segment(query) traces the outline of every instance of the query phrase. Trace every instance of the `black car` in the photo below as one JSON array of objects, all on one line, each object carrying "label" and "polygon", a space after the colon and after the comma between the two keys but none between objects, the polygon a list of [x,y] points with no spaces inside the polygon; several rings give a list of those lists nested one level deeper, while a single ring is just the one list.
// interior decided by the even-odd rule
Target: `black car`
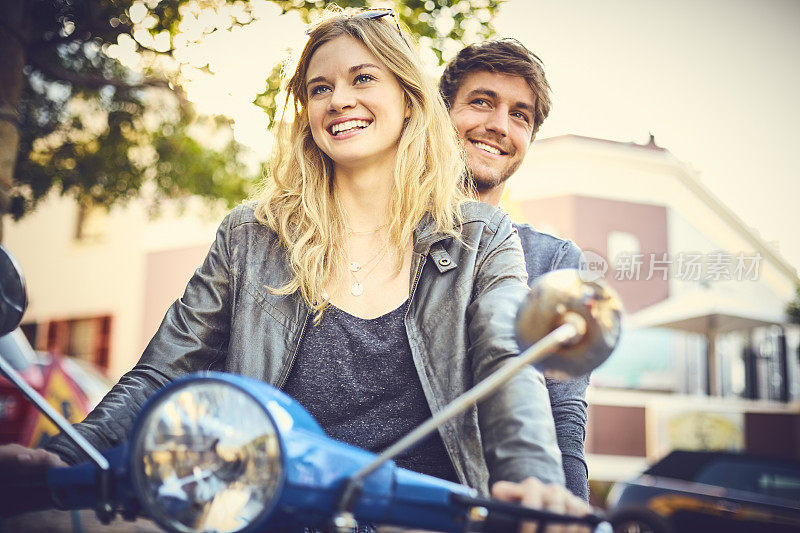
[{"label": "black car", "polygon": [[701,532],[750,533],[758,532],[781,533],[800,533],[800,462],[781,460],[745,454],[718,452],[674,451],[652,466],[634,480],[614,485],[608,499],[608,509],[615,533],[686,533]]}]

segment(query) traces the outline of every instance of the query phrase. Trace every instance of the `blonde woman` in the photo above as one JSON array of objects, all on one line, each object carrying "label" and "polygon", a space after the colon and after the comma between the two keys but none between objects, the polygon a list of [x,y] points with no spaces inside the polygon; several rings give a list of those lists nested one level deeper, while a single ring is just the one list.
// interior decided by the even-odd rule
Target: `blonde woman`
[{"label": "blonde woman", "polygon": [[[482,203],[467,202],[460,187],[463,165],[457,138],[438,93],[419,68],[420,62],[389,10],[369,10],[352,16],[335,15],[312,29],[296,70],[287,83],[291,116],[278,131],[270,176],[256,201],[236,208],[222,223],[207,258],[190,281],[183,298],[174,303],[136,367],[128,373],[78,429],[101,449],[122,442],[140,405],[160,386],[188,372],[212,368],[256,377],[284,389],[307,408],[331,436],[376,452],[386,447],[518,353],[511,326],[517,306],[527,292],[521,248],[506,214]],[[586,508],[566,491],[543,377],[530,367],[487,401],[443,427],[440,432],[397,460],[401,466],[471,485],[486,495],[493,484],[496,496],[562,511],[583,512]],[[70,464],[84,459],[68,441],[57,437],[47,448]]]}]

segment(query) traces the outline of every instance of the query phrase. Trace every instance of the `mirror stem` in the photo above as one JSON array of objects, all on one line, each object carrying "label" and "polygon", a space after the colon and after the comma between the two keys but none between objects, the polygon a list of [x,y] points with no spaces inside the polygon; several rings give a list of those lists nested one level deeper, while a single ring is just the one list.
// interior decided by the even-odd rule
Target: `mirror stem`
[{"label": "mirror stem", "polygon": [[371,462],[363,467],[348,481],[339,503],[339,513],[351,511],[360,491],[359,490],[363,480],[385,463],[416,444],[438,429],[441,425],[491,394],[508,381],[523,367],[538,362],[555,350],[559,345],[576,341],[582,336],[586,328],[585,322],[581,316],[576,313],[566,313],[564,324],[554,330],[516,357],[512,357],[498,369],[479,383],[455,399],[443,409],[388,448]]},{"label": "mirror stem", "polygon": [[62,431],[68,435],[91,459],[101,470],[106,471],[110,468],[109,463],[106,458],[79,433],[74,429],[70,423],[23,379],[5,359],[4,357],[0,356],[0,373],[12,382],[24,395],[31,402],[52,422]]}]

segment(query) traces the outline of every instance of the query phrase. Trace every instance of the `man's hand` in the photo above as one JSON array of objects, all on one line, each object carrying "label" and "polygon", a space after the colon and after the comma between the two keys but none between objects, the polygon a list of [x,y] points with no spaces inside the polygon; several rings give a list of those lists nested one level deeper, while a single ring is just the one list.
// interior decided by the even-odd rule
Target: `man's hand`
[{"label": "man's hand", "polygon": [[[493,498],[503,501],[517,503],[536,509],[541,509],[556,513],[577,516],[582,516],[592,512],[591,507],[585,502],[571,493],[564,487],[556,484],[546,485],[536,478],[530,477],[519,483],[500,481],[494,484],[491,490]],[[590,533],[590,527],[575,524],[573,525],[549,525],[545,531],[547,533]],[[526,523],[520,529],[520,533],[537,533],[537,527],[535,523]]]}]

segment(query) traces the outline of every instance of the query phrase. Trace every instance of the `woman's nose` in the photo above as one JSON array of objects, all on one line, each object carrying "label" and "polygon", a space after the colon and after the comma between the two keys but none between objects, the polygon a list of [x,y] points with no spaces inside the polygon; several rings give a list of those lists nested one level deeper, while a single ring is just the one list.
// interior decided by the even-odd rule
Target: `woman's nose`
[{"label": "woman's nose", "polygon": [[355,98],[352,91],[349,87],[335,87],[332,91],[329,103],[329,112],[340,112],[345,109],[355,107]]}]

